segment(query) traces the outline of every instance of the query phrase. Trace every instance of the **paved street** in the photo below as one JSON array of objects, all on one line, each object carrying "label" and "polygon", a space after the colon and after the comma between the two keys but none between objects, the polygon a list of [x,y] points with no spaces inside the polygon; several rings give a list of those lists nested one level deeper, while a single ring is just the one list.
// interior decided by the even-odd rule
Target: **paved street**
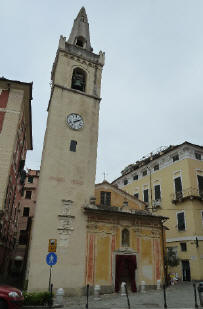
[{"label": "paved street", "polygon": [[[168,308],[195,308],[194,293],[192,283],[186,282],[188,283],[181,283],[174,286],[168,287],[166,291],[167,299],[167,304]],[[144,309],[164,308],[163,290],[152,290],[145,293],[137,293],[129,294],[130,304],[132,309],[139,308]],[[94,296],[89,296],[89,309],[106,309],[104,308],[115,309],[128,308],[127,301],[126,297],[116,293],[112,294],[101,295],[101,300],[98,301],[94,300]],[[86,297],[67,297],[65,300],[65,308],[70,309],[74,309],[85,308],[86,304]],[[199,304],[199,296],[198,298],[198,306]]]}]

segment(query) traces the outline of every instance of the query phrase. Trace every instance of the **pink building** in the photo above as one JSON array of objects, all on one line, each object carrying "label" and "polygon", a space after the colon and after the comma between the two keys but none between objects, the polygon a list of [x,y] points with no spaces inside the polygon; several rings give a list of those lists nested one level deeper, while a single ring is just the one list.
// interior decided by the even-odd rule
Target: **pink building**
[{"label": "pink building", "polygon": [[27,256],[29,247],[29,239],[31,226],[32,222],[32,218],[34,217],[36,203],[37,195],[37,189],[39,178],[40,170],[33,170],[29,169],[26,175],[24,186],[23,195],[20,202],[19,216],[17,229],[16,242],[15,250],[13,252],[13,262],[11,268],[11,273],[18,275],[23,275],[24,273],[27,260]]}]

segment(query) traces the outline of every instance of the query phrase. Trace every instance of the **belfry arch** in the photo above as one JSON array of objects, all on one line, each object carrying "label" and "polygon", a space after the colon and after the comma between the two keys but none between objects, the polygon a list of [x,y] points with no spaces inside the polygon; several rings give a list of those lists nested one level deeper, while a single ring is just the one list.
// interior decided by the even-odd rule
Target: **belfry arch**
[{"label": "belfry arch", "polygon": [[77,67],[73,70],[71,84],[71,88],[77,90],[84,92],[85,92],[86,88],[86,82],[87,76],[86,72],[82,69],[78,67]]}]

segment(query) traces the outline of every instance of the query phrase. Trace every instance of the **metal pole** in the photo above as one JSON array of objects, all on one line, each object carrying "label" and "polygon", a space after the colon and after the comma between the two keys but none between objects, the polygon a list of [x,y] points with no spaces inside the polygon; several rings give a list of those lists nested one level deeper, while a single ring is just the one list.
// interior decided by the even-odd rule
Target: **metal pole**
[{"label": "metal pole", "polygon": [[166,297],[166,287],[164,283],[163,287],[164,295],[164,308],[167,308]]},{"label": "metal pole", "polygon": [[128,305],[128,309],[130,309],[130,303],[128,295],[127,286],[126,282],[125,284],[125,288],[127,300]]},{"label": "metal pole", "polygon": [[196,286],[196,285],[197,284],[193,283],[194,294],[195,302],[195,308],[198,308],[197,299]]},{"label": "metal pole", "polygon": [[162,245],[163,249],[162,247],[163,251],[163,262],[164,278],[163,290],[164,294],[164,308],[167,308],[166,297],[166,272],[165,257],[164,239],[164,235],[163,222],[161,222],[162,232]]},{"label": "metal pole", "polygon": [[86,309],[88,309],[88,303],[89,289],[89,284],[87,284],[87,288],[86,293],[87,298]]},{"label": "metal pole", "polygon": [[49,285],[48,290],[50,293],[51,289],[51,280],[52,268],[52,264],[50,267],[50,272],[49,281]]},{"label": "metal pole", "polygon": [[51,299],[49,304],[49,308],[52,308],[53,302],[53,285],[51,282],[50,291],[51,295]]}]

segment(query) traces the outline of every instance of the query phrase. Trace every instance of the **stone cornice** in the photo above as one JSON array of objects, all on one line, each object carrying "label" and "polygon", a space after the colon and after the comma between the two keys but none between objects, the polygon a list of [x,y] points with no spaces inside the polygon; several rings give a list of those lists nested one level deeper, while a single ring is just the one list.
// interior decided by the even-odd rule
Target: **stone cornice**
[{"label": "stone cornice", "polygon": [[101,99],[101,98],[98,97],[93,95],[88,94],[84,92],[81,92],[81,91],[66,87],[56,84],[54,84],[54,86],[64,90],[72,92],[77,94],[86,96],[94,99],[99,101],[100,103]]},{"label": "stone cornice", "polygon": [[[87,55],[82,53],[76,49],[75,50],[64,48],[66,49],[62,49],[60,48],[59,47],[58,52],[60,52],[64,53],[73,57],[79,58],[85,61],[89,61],[88,62],[97,66],[100,66],[102,69],[103,65],[97,60],[99,60],[99,56],[94,54],[90,55]],[[74,46],[71,46],[71,48],[74,48]],[[97,57],[92,57],[93,55]]]},{"label": "stone cornice", "polygon": [[168,243],[174,242],[187,241],[196,241],[196,238],[199,242],[201,239],[201,241],[203,240],[203,236],[201,235],[197,235],[193,236],[189,236],[181,237],[167,238],[166,241]]},{"label": "stone cornice", "polygon": [[56,84],[53,84],[50,98],[47,109],[47,111],[49,111],[49,107],[51,102],[52,94],[53,96],[54,87],[56,87],[66,91],[69,91],[75,93],[79,95],[83,95],[94,99],[100,102],[102,99],[103,98],[96,97],[96,96],[85,93],[78,90],[73,89],[66,87]]}]

